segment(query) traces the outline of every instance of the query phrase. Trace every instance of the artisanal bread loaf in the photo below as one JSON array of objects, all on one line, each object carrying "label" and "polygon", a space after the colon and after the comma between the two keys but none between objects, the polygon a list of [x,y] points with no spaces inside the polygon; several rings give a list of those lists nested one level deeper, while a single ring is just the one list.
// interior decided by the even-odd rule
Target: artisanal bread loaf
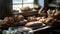
[{"label": "artisanal bread loaf", "polygon": [[42,23],[36,22],[30,22],[24,25],[27,27],[35,27],[42,26]]}]

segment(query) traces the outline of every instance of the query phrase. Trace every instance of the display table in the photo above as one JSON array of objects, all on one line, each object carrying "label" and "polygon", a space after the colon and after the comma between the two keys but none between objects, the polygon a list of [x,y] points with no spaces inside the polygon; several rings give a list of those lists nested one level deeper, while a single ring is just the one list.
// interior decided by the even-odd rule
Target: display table
[{"label": "display table", "polygon": [[[10,32],[13,33],[13,32],[18,33],[19,32],[19,34],[22,32],[23,34],[34,34],[34,32],[36,32],[36,31],[41,31],[42,30],[50,28],[51,26],[45,26],[45,27],[38,28],[34,30],[32,28],[27,28],[23,26],[18,27],[16,30],[14,26],[12,31],[12,28],[9,28],[8,30],[5,30],[3,31],[3,34],[5,33],[10,33]],[[28,29],[29,29],[29,30]],[[14,30],[14,31],[13,31]],[[28,31],[27,31],[28,30]],[[8,31],[8,32],[7,32]],[[13,31],[13,32],[12,32]]]}]

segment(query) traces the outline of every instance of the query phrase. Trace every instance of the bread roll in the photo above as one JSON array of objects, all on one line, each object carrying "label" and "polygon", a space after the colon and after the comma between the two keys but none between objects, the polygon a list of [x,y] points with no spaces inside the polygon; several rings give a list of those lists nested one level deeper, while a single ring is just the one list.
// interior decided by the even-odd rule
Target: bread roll
[{"label": "bread roll", "polygon": [[45,16],[46,18],[46,10],[43,8],[41,8],[38,13],[38,15],[39,13],[41,17],[42,15],[42,17]]},{"label": "bread roll", "polygon": [[55,18],[59,20],[60,20],[60,11],[56,11],[54,15],[54,19]]},{"label": "bread roll", "polygon": [[36,18],[38,22],[39,20],[43,18],[41,17],[37,17],[38,18]]},{"label": "bread roll", "polygon": [[25,6],[19,9],[23,10],[30,10],[30,7],[29,6]]},{"label": "bread roll", "polygon": [[22,15],[18,15],[18,17],[14,19],[16,20],[14,21],[19,21],[17,22],[24,20],[24,17]]},{"label": "bread roll", "polygon": [[38,20],[34,17],[28,17],[28,21],[32,22],[30,21],[35,21]]},{"label": "bread roll", "polygon": [[42,18],[38,21],[44,23],[46,20],[46,18],[44,17],[40,17]]},{"label": "bread roll", "polygon": [[9,17],[9,23],[14,23],[14,18],[13,17]]},{"label": "bread roll", "polygon": [[50,17],[52,16],[52,11],[49,9],[47,12],[47,16]]},{"label": "bread roll", "polygon": [[7,24],[9,23],[9,17],[5,17],[3,21],[6,25]]},{"label": "bread roll", "polygon": [[49,19],[48,17],[45,23],[52,23],[57,20],[51,17]]},{"label": "bread roll", "polygon": [[1,21],[0,19],[0,25],[4,24],[2,19]]},{"label": "bread roll", "polygon": [[40,12],[41,14],[44,8],[41,8],[38,13],[40,14]]},{"label": "bread roll", "polygon": [[45,23],[46,19],[40,19],[39,22]]}]

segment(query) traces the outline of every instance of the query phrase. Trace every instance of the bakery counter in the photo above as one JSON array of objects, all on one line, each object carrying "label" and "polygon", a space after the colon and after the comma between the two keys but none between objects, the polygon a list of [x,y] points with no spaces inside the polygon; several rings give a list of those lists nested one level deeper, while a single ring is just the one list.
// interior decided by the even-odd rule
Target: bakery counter
[{"label": "bakery counter", "polygon": [[[17,30],[16,31],[18,30],[19,32],[24,30],[26,31],[23,32],[28,31],[27,29],[29,29],[29,31],[28,33],[32,33],[37,34],[43,33],[44,34],[49,33],[54,30],[53,29],[54,26],[45,25],[45,26],[40,27],[36,28],[32,28],[23,26],[18,27],[15,29],[15,26],[14,29],[16,30],[13,31]],[[8,31],[9,29],[8,30],[4,30],[4,31]],[[57,23],[56,26],[58,25]],[[11,30],[10,29],[10,31],[11,31]],[[23,30],[22,30],[22,29],[23,29]]]}]

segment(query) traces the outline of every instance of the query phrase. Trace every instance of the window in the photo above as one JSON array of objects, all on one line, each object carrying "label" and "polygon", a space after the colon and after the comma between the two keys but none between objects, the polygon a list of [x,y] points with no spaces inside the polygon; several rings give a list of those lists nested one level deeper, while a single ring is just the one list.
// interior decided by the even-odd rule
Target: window
[{"label": "window", "polygon": [[44,7],[44,0],[38,0],[38,4],[42,7]]},{"label": "window", "polygon": [[28,7],[32,8],[34,4],[34,0],[13,0],[13,10],[18,10],[22,7],[25,6],[30,6]]},{"label": "window", "polygon": [[60,7],[60,0],[52,0],[49,4],[49,6],[54,7]]}]

